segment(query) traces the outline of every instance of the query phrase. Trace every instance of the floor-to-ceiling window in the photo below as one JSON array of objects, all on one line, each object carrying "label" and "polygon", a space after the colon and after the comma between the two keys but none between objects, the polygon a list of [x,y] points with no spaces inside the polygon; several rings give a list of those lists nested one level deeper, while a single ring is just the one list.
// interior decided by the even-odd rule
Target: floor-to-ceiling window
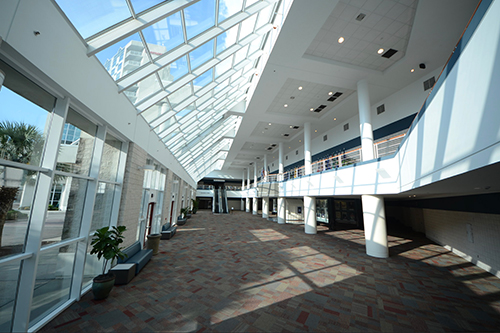
[{"label": "floor-to-ceiling window", "polygon": [[79,296],[83,289],[87,289],[92,278],[100,273],[102,265],[88,253],[90,237],[97,228],[116,224],[127,145],[108,132],[106,126],[99,126],[71,107],[68,98],[55,97],[4,62],[0,60],[0,69],[5,75],[4,83],[0,82],[0,268],[0,331],[23,331],[41,324],[57,309],[68,304]]}]

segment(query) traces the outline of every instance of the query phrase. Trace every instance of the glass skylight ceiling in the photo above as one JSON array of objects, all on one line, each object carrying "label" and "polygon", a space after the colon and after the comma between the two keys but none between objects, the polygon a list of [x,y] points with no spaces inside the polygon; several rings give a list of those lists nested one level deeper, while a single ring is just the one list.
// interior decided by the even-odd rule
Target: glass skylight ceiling
[{"label": "glass skylight ceiling", "polygon": [[234,116],[223,116],[234,106],[247,98],[247,91],[259,65],[259,60],[273,26],[274,13],[280,8],[281,0],[89,0],[85,1],[55,0],[88,44],[88,54],[96,56],[117,84],[119,91],[127,97],[183,166],[196,180],[223,164],[233,140],[223,137],[231,130],[237,131],[241,120]]}]

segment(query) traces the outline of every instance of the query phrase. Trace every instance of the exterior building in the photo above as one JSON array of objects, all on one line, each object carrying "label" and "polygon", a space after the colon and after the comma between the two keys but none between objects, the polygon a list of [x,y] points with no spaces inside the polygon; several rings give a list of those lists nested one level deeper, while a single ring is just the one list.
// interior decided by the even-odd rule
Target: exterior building
[{"label": "exterior building", "polygon": [[462,256],[496,276],[500,276],[500,262],[497,256],[500,219],[498,174],[500,157],[499,117],[500,39],[500,2],[463,0],[340,1],[320,0],[215,0],[155,1],[154,7],[130,0],[87,4],[64,0],[16,0],[0,3],[0,232],[0,267],[3,273],[0,288],[0,331],[36,331],[91,289],[92,278],[101,270],[101,262],[89,253],[89,237],[100,227],[126,225],[125,247],[140,242],[166,224],[174,224],[177,217],[198,195],[208,209],[211,188],[197,190],[197,184],[231,183],[228,193],[231,208],[275,218],[278,223],[303,223],[306,234],[315,234],[318,221],[334,228],[364,228],[367,255],[382,258],[388,257],[387,227],[406,225]]}]

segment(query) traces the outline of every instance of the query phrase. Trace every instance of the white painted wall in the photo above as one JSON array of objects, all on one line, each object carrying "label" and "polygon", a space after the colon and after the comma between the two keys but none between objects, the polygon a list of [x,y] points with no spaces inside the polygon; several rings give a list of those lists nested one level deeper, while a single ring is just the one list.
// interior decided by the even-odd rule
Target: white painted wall
[{"label": "white painted wall", "polygon": [[[196,183],[159,139],[142,117],[137,115],[136,111],[124,94],[118,94],[116,85],[95,56],[87,57],[85,44],[76,32],[68,28],[68,23],[51,1],[12,0],[3,5],[0,14],[0,39],[15,49],[24,59],[12,54],[6,54],[20,68],[28,69],[33,65],[38,69],[36,73],[28,71],[32,79],[57,97],[70,96],[71,106],[94,121],[103,124],[109,124],[111,130],[122,138],[136,143],[154,158],[194,187]],[[33,31],[39,31],[41,35],[35,36]],[[5,50],[5,44],[0,47]]]},{"label": "white painted wall", "polygon": [[[304,204],[302,199],[291,198],[287,198],[286,200],[285,209],[285,213],[286,221],[299,221],[304,220]],[[298,207],[301,207],[301,213],[298,213]]]}]

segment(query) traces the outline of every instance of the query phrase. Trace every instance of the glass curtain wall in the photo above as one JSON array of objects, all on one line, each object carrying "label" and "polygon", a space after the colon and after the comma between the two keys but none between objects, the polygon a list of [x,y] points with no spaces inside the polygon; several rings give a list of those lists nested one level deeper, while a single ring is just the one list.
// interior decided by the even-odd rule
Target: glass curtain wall
[{"label": "glass curtain wall", "polygon": [[42,323],[54,310],[78,297],[94,276],[98,275],[102,266],[83,249],[88,249],[87,236],[100,227],[116,224],[123,173],[125,151],[122,142],[106,132],[106,128],[97,126],[69,107],[67,99],[57,99],[4,62],[0,60],[0,71],[5,74],[5,80],[0,83],[0,271],[0,332],[25,331]]}]

